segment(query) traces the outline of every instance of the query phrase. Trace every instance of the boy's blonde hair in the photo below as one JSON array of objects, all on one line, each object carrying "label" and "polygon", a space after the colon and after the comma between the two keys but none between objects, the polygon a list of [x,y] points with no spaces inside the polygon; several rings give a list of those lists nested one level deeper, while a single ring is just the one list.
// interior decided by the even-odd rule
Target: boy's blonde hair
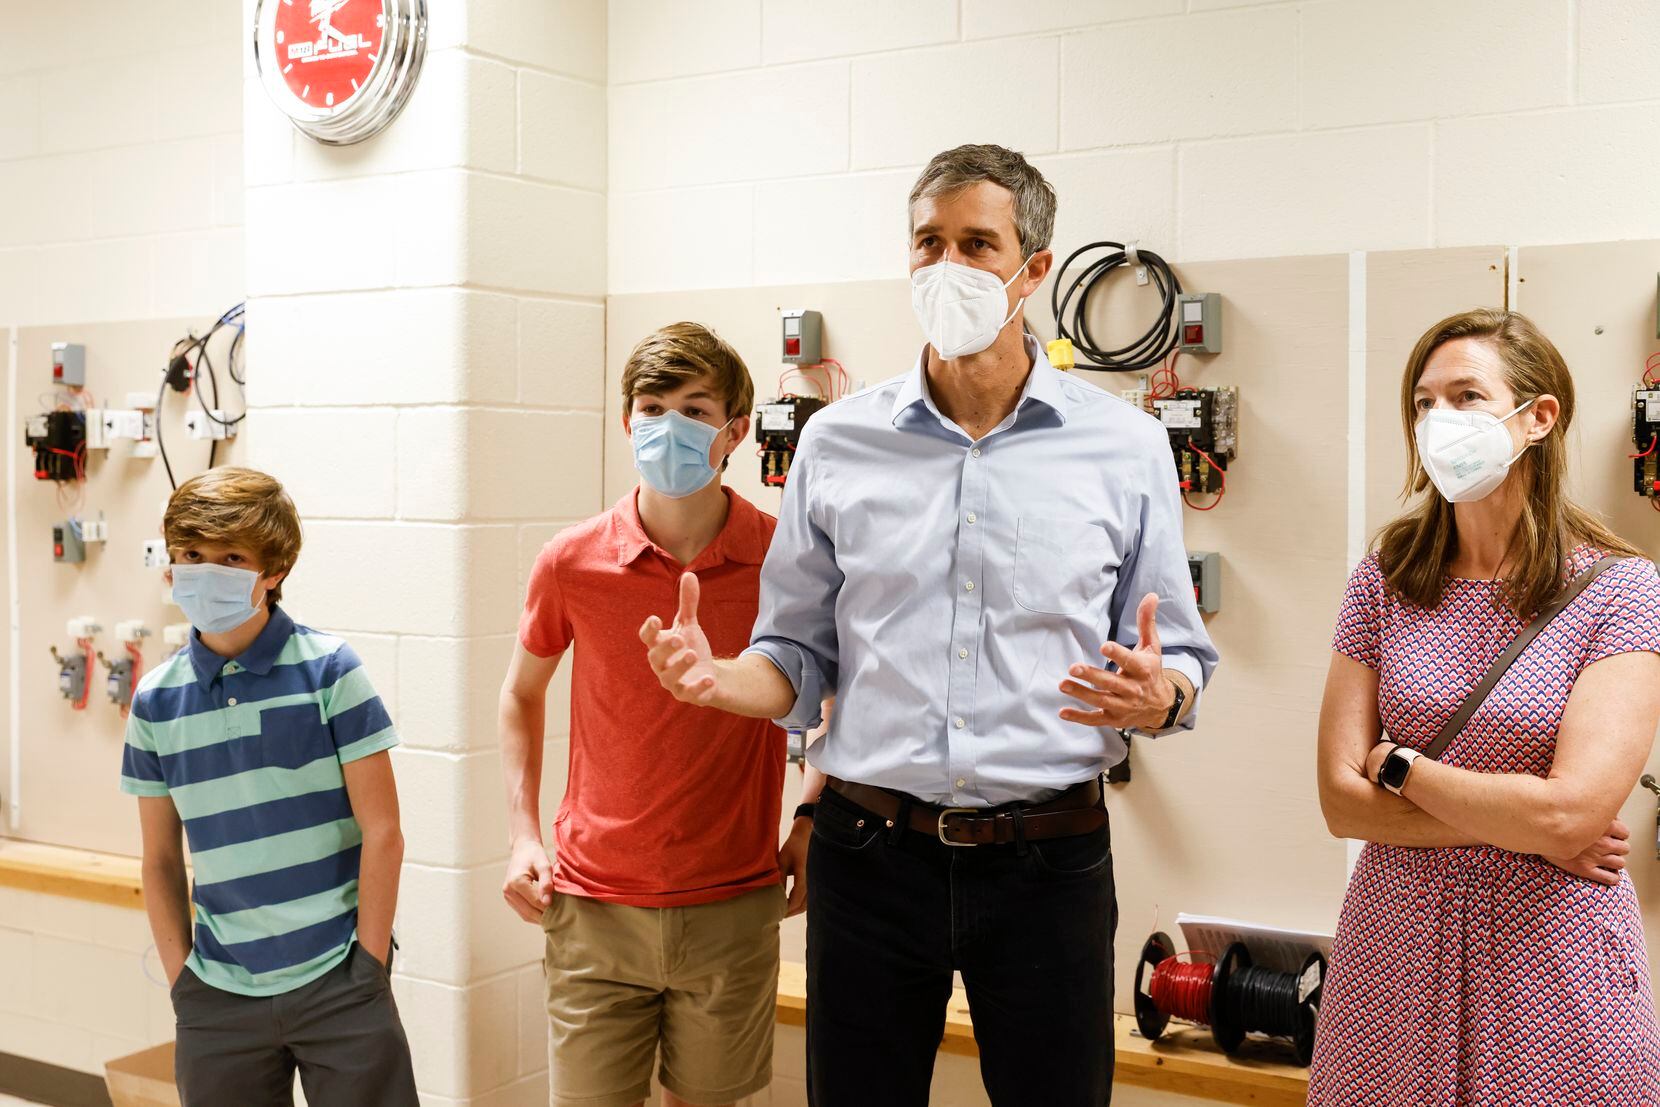
[{"label": "boy's blonde hair", "polygon": [[694,322],[677,322],[661,328],[640,341],[629,355],[622,374],[622,395],[625,412],[631,412],[634,397],[638,394],[660,394],[669,392],[701,376],[709,376],[715,393],[725,403],[728,418],[751,415],[754,399],[754,390],[749,371],[735,349],[708,328]]},{"label": "boy's blonde hair", "polygon": [[[163,535],[170,552],[195,543],[241,546],[255,554],[265,578],[292,570],[303,543],[297,508],[279,482],[268,474],[242,467],[220,467],[191,478],[178,487],[169,500],[163,519]],[[281,600],[282,584],[268,590],[270,603]]]}]

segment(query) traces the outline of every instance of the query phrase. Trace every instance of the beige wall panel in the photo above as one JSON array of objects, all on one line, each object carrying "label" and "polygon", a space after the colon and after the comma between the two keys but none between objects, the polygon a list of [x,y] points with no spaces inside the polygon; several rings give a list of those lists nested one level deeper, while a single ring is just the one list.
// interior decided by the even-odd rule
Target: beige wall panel
[{"label": "beige wall panel", "polygon": [[[1314,788],[1315,722],[1333,618],[1345,576],[1347,258],[1329,257],[1208,263],[1181,267],[1183,286],[1224,294],[1226,353],[1204,361],[1186,357],[1178,364],[1185,383],[1240,385],[1242,393],[1241,453],[1229,495],[1217,512],[1186,512],[1188,547],[1222,553],[1223,608],[1209,623],[1224,659],[1195,733],[1135,745],[1132,781],[1111,796],[1121,917],[1117,946],[1120,967],[1131,965],[1151,926],[1171,927],[1177,911],[1231,914],[1287,926],[1332,930],[1344,883],[1344,847],[1326,834]],[[710,324],[732,341],[749,364],[763,398],[774,390],[779,307],[816,307],[825,313],[826,353],[842,360],[854,377],[872,383],[908,370],[921,346],[903,280],[828,285],[612,297],[608,313],[608,394],[614,397],[629,347],[652,328],[682,317]],[[1102,331],[1115,335],[1146,327],[1147,294],[1127,278],[1100,301]],[[606,496],[614,500],[636,481],[613,399],[607,415]],[[776,510],[779,493],[759,488],[752,449],[736,454],[729,482],[768,510]],[[786,958],[802,958],[799,919],[783,939]],[[1030,312],[1033,328],[1045,332],[1046,289]],[[1129,1009],[1130,971],[1119,974],[1118,1007]],[[1131,382],[1091,373],[1102,387],[1126,388]]]},{"label": "beige wall panel", "polygon": [[[124,854],[140,852],[135,801],[117,792],[125,720],[104,692],[105,669],[95,661],[87,709],[75,712],[57,691],[57,671],[47,648],[73,649],[64,623],[76,615],[94,615],[103,628],[94,645],[112,659],[125,655],[113,632],[116,622],[141,618],[153,633],[143,646],[146,671],[174,652],[161,641],[161,626],[184,619],[168,602],[161,572],[143,566],[142,543],[159,535],[162,509],[170,490],[161,459],[131,459],[128,440],[90,456],[83,504],[68,509],[83,518],[106,515],[110,541],[89,546],[84,564],[53,563],[49,529],[67,513],[51,483],[36,481],[20,438],[16,488],[20,619],[20,729],[13,739],[21,744],[21,782],[14,784],[21,799],[21,824],[13,834],[31,840]],[[155,392],[171,346],[194,327],[199,334],[211,319],[180,319],[25,328],[18,330],[18,381],[12,409],[17,419],[40,410],[50,391],[50,344],[55,341],[81,342],[87,349],[87,388],[101,406],[126,407],[127,392]],[[205,468],[208,446],[185,435],[183,414],[197,399],[172,393],[165,402],[163,432],[176,477],[181,481]],[[221,332],[213,351],[220,378],[222,408],[239,412],[242,400],[218,353],[227,336]],[[240,463],[244,444],[241,438],[218,450],[219,463]]]},{"label": "beige wall panel", "polygon": [[[1619,534],[1653,557],[1660,556],[1660,516],[1632,489],[1631,392],[1642,376],[1645,359],[1660,348],[1656,335],[1656,275],[1660,270],[1660,241],[1521,248],[1516,308],[1529,316],[1560,349],[1573,373],[1578,408],[1570,431],[1572,491],[1581,504],[1601,514]],[[1660,861],[1656,860],[1656,797],[1639,787],[1627,799],[1620,814],[1632,830],[1631,874],[1642,902],[1652,970],[1660,977]],[[1660,774],[1660,754],[1651,752],[1645,771]]]},{"label": "beige wall panel", "polygon": [[1505,292],[1505,253],[1502,246],[1372,253],[1367,255],[1365,454],[1367,467],[1365,528],[1367,539],[1403,510],[1400,496],[1409,459],[1400,419],[1399,388],[1407,358],[1419,337],[1434,323],[1451,314],[1476,307],[1503,307]]}]

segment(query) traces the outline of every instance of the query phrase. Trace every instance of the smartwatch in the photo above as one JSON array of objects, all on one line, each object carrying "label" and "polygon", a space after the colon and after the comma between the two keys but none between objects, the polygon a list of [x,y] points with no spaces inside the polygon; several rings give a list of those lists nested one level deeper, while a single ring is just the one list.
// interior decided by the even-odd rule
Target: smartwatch
[{"label": "smartwatch", "polygon": [[1379,770],[1378,783],[1387,790],[1397,795],[1401,794],[1414,763],[1421,755],[1418,751],[1397,745],[1385,758]]},{"label": "smartwatch", "polygon": [[794,814],[794,818],[814,818],[816,810],[816,803],[812,802],[803,802],[796,807]]},{"label": "smartwatch", "polygon": [[1171,728],[1176,724],[1186,700],[1186,695],[1181,686],[1174,681],[1170,681],[1174,696],[1173,702],[1168,714],[1158,729],[1162,731]]}]

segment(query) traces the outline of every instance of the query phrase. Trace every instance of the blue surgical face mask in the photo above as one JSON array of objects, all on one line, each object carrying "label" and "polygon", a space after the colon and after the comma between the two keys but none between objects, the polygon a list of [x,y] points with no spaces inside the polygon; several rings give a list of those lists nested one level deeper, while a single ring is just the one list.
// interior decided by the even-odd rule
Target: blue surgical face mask
[{"label": "blue surgical face mask", "polygon": [[631,437],[635,465],[645,483],[658,492],[671,498],[683,498],[705,488],[719,471],[709,460],[710,451],[717,437],[732,421],[717,428],[671,410],[666,415],[632,418]]},{"label": "blue surgical face mask", "polygon": [[259,580],[259,573],[234,567],[203,563],[172,565],[172,597],[195,628],[204,633],[224,634],[241,626],[259,612],[253,599],[253,592]]}]

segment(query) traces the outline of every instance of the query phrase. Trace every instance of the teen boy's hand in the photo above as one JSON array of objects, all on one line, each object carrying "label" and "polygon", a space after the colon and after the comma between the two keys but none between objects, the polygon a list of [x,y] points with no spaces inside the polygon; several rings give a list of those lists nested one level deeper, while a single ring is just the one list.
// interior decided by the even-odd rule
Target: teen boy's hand
[{"label": "teen boy's hand", "polygon": [[540,924],[544,912],[551,903],[552,893],[552,865],[544,847],[539,840],[523,839],[514,844],[508,865],[506,878],[502,888],[504,900],[525,921]]},{"label": "teen boy's hand", "polygon": [[655,615],[647,619],[640,632],[641,639],[648,648],[648,659],[662,686],[678,700],[699,706],[710,706],[715,699],[717,680],[711,646],[696,617],[701,587],[695,574],[688,572],[680,577],[679,606],[673,627],[664,632],[661,620]]}]

